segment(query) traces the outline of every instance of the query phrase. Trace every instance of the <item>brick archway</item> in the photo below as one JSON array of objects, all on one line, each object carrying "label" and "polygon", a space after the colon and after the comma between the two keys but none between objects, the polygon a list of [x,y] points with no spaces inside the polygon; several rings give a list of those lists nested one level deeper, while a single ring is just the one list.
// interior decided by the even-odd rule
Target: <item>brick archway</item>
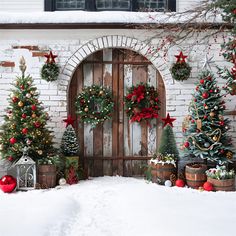
[{"label": "brick archway", "polygon": [[133,51],[147,58],[154,66],[159,72],[165,84],[172,84],[173,82],[167,63],[163,61],[163,56],[153,48],[153,46],[135,38],[119,35],[108,35],[110,36],[105,36],[94,39],[81,46],[68,60],[62,71],[61,77],[62,85],[67,87],[68,92],[70,82],[73,75],[76,69],[82,61],[95,52],[103,49],[110,48],[119,48],[128,49]]}]

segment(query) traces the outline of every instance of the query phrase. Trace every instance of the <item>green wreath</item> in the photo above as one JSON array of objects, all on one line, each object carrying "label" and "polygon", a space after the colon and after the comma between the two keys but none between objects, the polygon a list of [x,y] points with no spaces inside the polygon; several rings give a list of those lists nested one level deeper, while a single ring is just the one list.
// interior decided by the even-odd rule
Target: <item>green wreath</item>
[{"label": "green wreath", "polygon": [[192,69],[189,65],[188,63],[184,62],[177,62],[173,64],[171,68],[171,73],[172,75],[175,80],[180,81],[187,80],[189,77]]},{"label": "green wreath", "polygon": [[76,105],[76,112],[79,116],[82,122],[83,121],[84,122],[92,125],[92,128],[95,128],[98,124],[110,119],[114,108],[114,103],[112,99],[112,94],[110,90],[103,87],[102,86],[92,85],[93,86],[85,87],[83,90],[79,95],[76,100],[75,107]]},{"label": "green wreath", "polygon": [[52,81],[58,80],[57,79],[58,77],[60,72],[58,64],[54,63],[45,63],[42,68],[41,71],[41,78],[49,82]]}]

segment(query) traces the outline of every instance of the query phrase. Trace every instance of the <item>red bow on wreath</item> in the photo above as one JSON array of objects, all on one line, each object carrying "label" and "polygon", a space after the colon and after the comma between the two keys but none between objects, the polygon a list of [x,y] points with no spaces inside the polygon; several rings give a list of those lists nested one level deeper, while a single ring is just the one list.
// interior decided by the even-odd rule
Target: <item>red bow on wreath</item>
[{"label": "red bow on wreath", "polygon": [[145,95],[145,86],[141,85],[140,85],[132,91],[134,92],[127,95],[127,99],[132,100],[133,102],[137,101],[139,104],[141,100],[144,99]]}]

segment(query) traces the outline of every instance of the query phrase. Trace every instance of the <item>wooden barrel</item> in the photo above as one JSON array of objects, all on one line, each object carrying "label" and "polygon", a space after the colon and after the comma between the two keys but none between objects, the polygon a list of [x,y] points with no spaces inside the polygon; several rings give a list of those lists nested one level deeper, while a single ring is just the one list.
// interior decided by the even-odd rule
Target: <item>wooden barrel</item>
[{"label": "wooden barrel", "polygon": [[210,182],[213,186],[213,190],[216,191],[235,191],[235,181],[234,177],[233,179],[225,179],[223,180],[213,179],[209,177],[208,176],[207,181]]},{"label": "wooden barrel", "polygon": [[172,174],[176,174],[177,171],[175,166],[172,164],[164,164],[158,163],[156,164],[151,162],[150,164],[151,166],[152,182],[163,184],[164,184],[166,180],[170,180],[170,175]]},{"label": "wooden barrel", "polygon": [[185,168],[185,172],[186,182],[189,187],[196,189],[203,186],[207,179],[205,172],[207,170],[207,166],[204,164],[187,164]]},{"label": "wooden barrel", "polygon": [[52,188],[56,186],[56,166],[54,165],[39,165],[38,168],[38,182],[42,188]]}]

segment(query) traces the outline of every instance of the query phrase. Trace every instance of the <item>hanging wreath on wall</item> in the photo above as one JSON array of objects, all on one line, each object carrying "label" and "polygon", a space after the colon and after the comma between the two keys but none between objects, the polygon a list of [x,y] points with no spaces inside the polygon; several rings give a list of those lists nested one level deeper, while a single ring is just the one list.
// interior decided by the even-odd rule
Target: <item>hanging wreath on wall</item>
[{"label": "hanging wreath on wall", "polygon": [[141,83],[128,89],[128,93],[125,97],[125,102],[126,112],[130,120],[130,122],[136,122],[147,121],[153,118],[158,118],[159,102],[158,98],[158,94],[154,87],[149,85],[145,83]]},{"label": "hanging wreath on wall", "polygon": [[179,55],[175,55],[175,56],[177,59],[177,61],[172,65],[171,69],[171,73],[174,79],[180,81],[187,80],[189,77],[192,69],[189,65],[185,60],[187,57],[181,51]]},{"label": "hanging wreath on wall", "polygon": [[95,128],[98,124],[110,119],[111,119],[111,115],[114,109],[114,103],[112,99],[112,92],[108,89],[101,86],[93,85],[92,86],[86,87],[82,91],[77,98],[76,103],[76,111],[82,121],[84,122],[92,125],[92,128]]},{"label": "hanging wreath on wall", "polygon": [[50,50],[50,53],[45,55],[45,56],[47,59],[47,60],[43,66],[41,70],[41,78],[49,82],[57,80],[58,77],[60,72],[59,69],[60,69],[58,65],[55,61],[55,58],[58,56],[54,55]]}]

